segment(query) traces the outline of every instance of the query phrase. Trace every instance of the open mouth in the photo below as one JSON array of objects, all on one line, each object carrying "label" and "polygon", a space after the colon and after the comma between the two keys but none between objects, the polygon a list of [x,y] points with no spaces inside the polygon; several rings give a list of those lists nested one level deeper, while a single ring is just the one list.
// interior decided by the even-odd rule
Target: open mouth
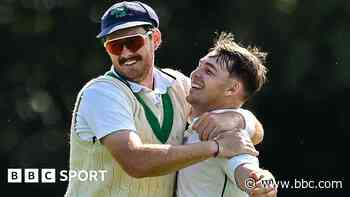
[{"label": "open mouth", "polygon": [[125,58],[120,59],[119,63],[120,65],[131,66],[135,64],[136,62],[137,64],[137,61],[141,60],[141,57],[139,56],[133,56],[135,57]]},{"label": "open mouth", "polygon": [[136,63],[138,61],[136,60],[128,60],[124,63],[124,65],[129,66],[130,66]]},{"label": "open mouth", "polygon": [[191,85],[191,89],[196,89],[196,90],[204,88],[203,87],[203,85],[201,84],[196,83],[192,82]]}]

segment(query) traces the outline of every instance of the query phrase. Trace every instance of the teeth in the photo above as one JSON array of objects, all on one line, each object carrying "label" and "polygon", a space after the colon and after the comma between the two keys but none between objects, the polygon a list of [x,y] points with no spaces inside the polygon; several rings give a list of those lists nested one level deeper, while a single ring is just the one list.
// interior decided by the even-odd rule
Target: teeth
[{"label": "teeth", "polygon": [[125,62],[126,65],[130,65],[136,63],[136,60],[130,60]]},{"label": "teeth", "polygon": [[192,87],[195,88],[201,88],[201,86],[197,84],[193,84],[192,82]]}]

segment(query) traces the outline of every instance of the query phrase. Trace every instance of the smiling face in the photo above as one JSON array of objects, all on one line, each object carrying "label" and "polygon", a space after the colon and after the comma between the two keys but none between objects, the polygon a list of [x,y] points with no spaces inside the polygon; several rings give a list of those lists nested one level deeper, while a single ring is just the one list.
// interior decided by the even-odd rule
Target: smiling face
[{"label": "smiling face", "polygon": [[200,59],[198,66],[191,74],[191,81],[192,85],[187,100],[192,106],[192,113],[198,116],[202,113],[216,109],[233,108],[240,108],[255,92],[259,91],[266,80],[266,74],[267,70],[263,63],[267,54],[254,47],[242,47],[234,41],[233,34],[224,32],[222,32],[214,42],[214,46],[207,55]]},{"label": "smiling face", "polygon": [[[122,42],[122,48],[119,54],[115,54],[106,47],[106,50],[110,57],[115,69],[129,80],[137,82],[141,84],[147,79],[152,78],[152,74],[154,63],[154,53],[155,49],[159,46],[160,42],[160,34],[159,30],[149,30],[152,32],[147,32],[143,27],[139,26],[138,27],[134,27],[117,31],[107,36],[107,39],[105,45],[112,40],[116,40],[118,43],[118,38],[126,38]],[[141,35],[143,40],[142,46],[136,51],[132,48],[125,45],[130,44],[135,41],[132,35]]]},{"label": "smiling face", "polygon": [[209,111],[215,109],[223,108],[232,107],[233,99],[236,99],[233,96],[237,94],[235,86],[238,82],[238,81],[232,78],[229,73],[225,65],[221,65],[217,59],[216,51],[212,51],[202,58],[201,58],[197,67],[191,74],[191,87],[189,95],[186,99],[194,108],[200,108],[201,112]]}]

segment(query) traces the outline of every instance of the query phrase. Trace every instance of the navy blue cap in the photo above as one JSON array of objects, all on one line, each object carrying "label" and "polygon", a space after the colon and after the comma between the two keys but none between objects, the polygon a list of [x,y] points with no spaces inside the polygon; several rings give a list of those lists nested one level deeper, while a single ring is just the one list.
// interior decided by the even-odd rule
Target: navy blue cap
[{"label": "navy blue cap", "polygon": [[127,2],[129,1],[122,1],[124,2],[117,3],[110,7],[103,15],[101,19],[101,32],[97,36],[97,38],[102,38],[115,31],[127,28],[132,27],[143,25],[150,25],[155,27],[159,27],[159,19],[157,15],[153,9],[149,6],[143,3],[136,1]]}]

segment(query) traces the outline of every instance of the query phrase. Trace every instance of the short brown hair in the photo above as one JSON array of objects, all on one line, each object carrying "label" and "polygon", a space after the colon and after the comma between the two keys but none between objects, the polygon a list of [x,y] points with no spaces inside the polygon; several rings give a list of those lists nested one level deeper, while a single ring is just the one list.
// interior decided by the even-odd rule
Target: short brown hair
[{"label": "short brown hair", "polygon": [[267,53],[260,51],[258,48],[249,46],[246,48],[242,47],[237,43],[235,42],[233,34],[225,32],[221,32],[214,42],[214,46],[209,50],[211,51],[215,50],[217,54],[217,60],[221,65],[225,65],[231,77],[236,77],[243,81],[245,92],[245,97],[246,99],[261,89],[261,88],[266,81],[266,77],[267,69],[264,65],[266,59]]}]

